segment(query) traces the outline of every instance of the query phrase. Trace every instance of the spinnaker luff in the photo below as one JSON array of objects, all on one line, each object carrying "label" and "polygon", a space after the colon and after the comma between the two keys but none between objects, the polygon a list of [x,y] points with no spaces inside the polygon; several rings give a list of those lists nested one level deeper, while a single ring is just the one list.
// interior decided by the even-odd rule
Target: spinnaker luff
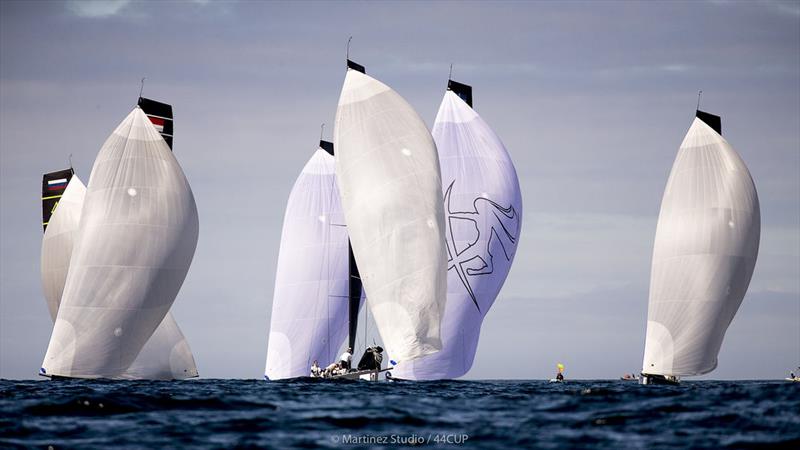
[{"label": "spinnaker luff", "polygon": [[760,235],[760,213],[758,197],[752,178],[743,160],[721,135],[721,119],[717,116],[699,110],[680,147],[665,189],[658,221],[653,254],[646,339],[642,373],[642,383],[677,382],[678,377],[708,373],[716,368],[718,355],[725,333],[745,295],[756,264]]},{"label": "spinnaker luff", "polygon": [[393,377],[408,379],[440,379],[461,377],[471,368],[477,348],[482,321],[494,302],[510,270],[519,240],[522,218],[522,200],[518,178],[512,160],[500,139],[472,107],[472,87],[450,80],[435,121],[432,133],[439,154],[444,194],[445,224],[448,261],[447,302],[442,322],[442,338],[443,348],[440,352],[406,363],[398,364],[392,372]]},{"label": "spinnaker luff", "polygon": [[88,186],[53,332],[40,374],[48,376],[91,378],[120,378],[131,366],[166,315],[186,275],[197,243],[198,231],[197,210],[190,187],[168,145],[138,105],[116,129],[101,148],[93,168]]},{"label": "spinnaker luff", "polygon": [[348,60],[348,67],[337,110],[334,137],[337,176],[347,228],[369,307],[385,347],[392,359],[401,363],[441,350],[440,323],[446,300],[447,253],[445,244],[444,217],[439,162],[435,144],[423,121],[406,101],[386,85],[364,73],[364,67]]}]

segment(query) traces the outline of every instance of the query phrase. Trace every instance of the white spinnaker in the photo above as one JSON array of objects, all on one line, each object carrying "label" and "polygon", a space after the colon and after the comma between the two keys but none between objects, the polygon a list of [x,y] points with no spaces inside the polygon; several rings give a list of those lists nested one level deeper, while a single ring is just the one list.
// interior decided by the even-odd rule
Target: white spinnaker
[{"label": "white spinnaker", "polygon": [[740,157],[724,138],[699,118],[695,118],[679,150],[663,196],[654,245],[643,373],[682,376],[708,373],[716,367],[718,354],[726,331],[743,299],[752,276],[758,252],[760,233],[760,214],[757,193],[749,171]]},{"label": "white spinnaker", "polygon": [[307,163],[296,181],[288,199],[281,238],[272,309],[265,374],[271,380],[308,376],[311,365],[315,359],[323,367],[334,361],[341,344],[347,334],[348,308],[348,240],[336,182],[334,157],[320,147]]},{"label": "white spinnaker", "polygon": [[197,210],[190,187],[178,163],[167,145],[141,110],[137,106],[114,131],[100,150],[89,180],[79,228],[55,325],[42,367],[42,374],[78,378],[119,378],[132,363],[166,315],[184,280],[193,256],[198,236]]},{"label": "white spinnaker", "polygon": [[494,302],[509,272],[516,250],[521,228],[522,212],[522,199],[516,171],[509,155],[499,138],[482,118],[464,101],[448,89],[440,106],[432,132],[438,150],[443,182],[447,245],[449,258],[446,308],[442,322],[442,351],[407,363],[399,363],[392,372],[395,377],[407,379],[439,379],[461,377],[471,368],[477,347],[482,321]]},{"label": "white spinnaker", "polygon": [[348,69],[338,104],[334,137],[336,152],[336,170],[349,236],[370,309],[383,342],[389,354],[397,361],[407,361],[441,350],[440,324],[446,300],[446,276],[447,264],[440,170],[435,144],[423,121],[405,100],[384,84],[356,70]]},{"label": "white spinnaker", "polygon": [[[64,193],[51,217],[43,237],[41,256],[41,275],[44,294],[53,321],[55,322],[66,280],[73,248],[79,225],[80,216],[83,206],[86,188],[77,176],[73,175]],[[140,352],[136,359],[121,377],[131,379],[180,379],[198,376],[196,365],[189,345],[170,312],[165,318]]]},{"label": "white spinnaker", "polygon": [[191,349],[172,314],[169,311],[165,317],[143,347],[134,361],[119,377],[123,379],[174,380],[198,377],[199,375]]},{"label": "white spinnaker", "polygon": [[66,280],[78,228],[86,191],[86,187],[77,176],[73,175],[49,220],[48,225],[43,235],[41,253],[41,276],[43,291],[52,320],[55,322]]}]

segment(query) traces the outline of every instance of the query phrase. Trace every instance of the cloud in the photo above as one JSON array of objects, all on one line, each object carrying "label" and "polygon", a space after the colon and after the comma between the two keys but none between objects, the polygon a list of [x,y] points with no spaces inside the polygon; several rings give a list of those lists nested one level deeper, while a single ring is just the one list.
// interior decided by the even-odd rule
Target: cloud
[{"label": "cloud", "polygon": [[130,4],[130,0],[72,0],[67,3],[67,7],[69,11],[80,17],[89,18],[104,18],[118,15],[126,6]]}]

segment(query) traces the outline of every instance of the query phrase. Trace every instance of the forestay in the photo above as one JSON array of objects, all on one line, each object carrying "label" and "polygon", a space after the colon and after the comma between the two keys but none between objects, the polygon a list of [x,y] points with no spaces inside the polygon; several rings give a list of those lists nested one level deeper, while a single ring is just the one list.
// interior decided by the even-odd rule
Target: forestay
[{"label": "forestay", "polygon": [[407,361],[441,350],[440,323],[446,300],[446,279],[447,263],[440,169],[435,144],[423,121],[405,100],[387,86],[355,69],[348,68],[338,105],[334,138],[336,153],[336,170],[348,231],[370,309],[386,349],[395,361]]},{"label": "forestay", "polygon": [[482,118],[466,103],[472,99],[471,87],[451,81],[437,114],[432,133],[438,150],[443,182],[447,248],[448,252],[447,302],[442,323],[442,351],[407,363],[400,363],[393,371],[393,376],[408,379],[431,379],[454,378],[464,375],[471,368],[477,347],[482,321],[494,302],[510,270],[519,240],[522,216],[522,202],[518,178],[510,156],[499,138]]},{"label": "forestay", "polygon": [[164,319],[186,275],[197,243],[198,231],[197,210],[191,190],[179,165],[165,142],[138,106],[122,122],[103,145],[95,162],[87,189],[80,224],[54,328],[41,371],[45,375],[91,378],[113,378],[121,376],[132,363],[155,330]]},{"label": "forestay", "polygon": [[273,300],[265,374],[270,380],[307,376],[314,359],[324,366],[333,361],[347,333],[348,309],[348,237],[342,213],[335,173],[334,157],[320,147],[307,163],[294,184],[287,203],[281,239]]},{"label": "forestay", "polygon": [[679,150],[663,196],[654,245],[643,373],[682,376],[708,373],[716,367],[718,354],[726,331],[743,299],[753,273],[759,247],[760,229],[759,203],[754,183],[746,166],[738,154],[720,134],[719,118],[699,111],[698,116],[706,118],[717,130],[699,118],[695,118]]}]

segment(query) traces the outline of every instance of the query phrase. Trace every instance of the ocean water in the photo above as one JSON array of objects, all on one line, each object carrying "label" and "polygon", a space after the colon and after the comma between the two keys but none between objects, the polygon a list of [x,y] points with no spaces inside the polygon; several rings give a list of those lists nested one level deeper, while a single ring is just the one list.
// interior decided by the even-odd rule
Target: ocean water
[{"label": "ocean water", "polygon": [[519,449],[523,448],[800,448],[800,384],[781,381],[689,381],[678,387],[641,385],[619,381],[569,381],[561,385],[538,381],[490,381],[384,382],[301,380],[275,381],[203,379],[178,382],[84,381],[22,381],[0,380],[0,447],[107,448],[321,448],[341,449],[383,447]]}]

